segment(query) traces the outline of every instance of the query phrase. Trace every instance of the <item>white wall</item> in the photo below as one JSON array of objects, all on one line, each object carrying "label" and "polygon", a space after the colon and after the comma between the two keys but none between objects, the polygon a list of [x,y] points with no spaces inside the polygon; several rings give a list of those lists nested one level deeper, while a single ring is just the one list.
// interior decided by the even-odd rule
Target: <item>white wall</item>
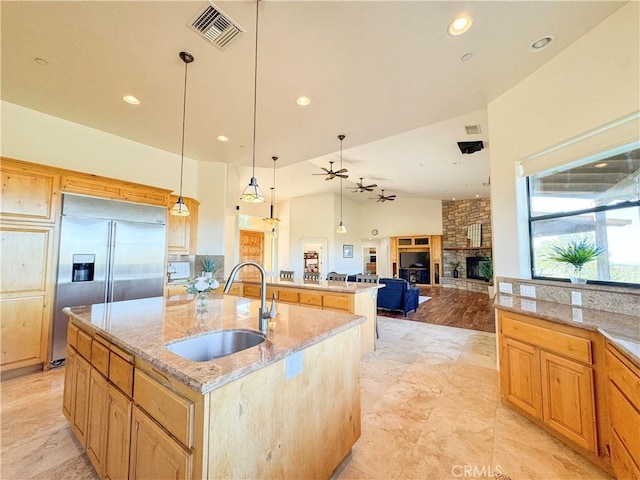
[{"label": "white wall", "polygon": [[521,180],[518,180],[517,162],[538,152],[637,111],[640,107],[640,43],[639,2],[630,2],[608,18],[517,85],[488,105],[492,210],[493,244],[496,275],[528,278],[528,238]]},{"label": "white wall", "polygon": [[[168,152],[56,117],[2,101],[1,106],[1,136],[0,155],[10,158],[164,188],[178,192],[180,187],[180,155]],[[198,253],[222,254],[224,249],[225,227],[225,194],[227,182],[227,165],[222,163],[198,162],[185,157],[184,170],[183,195],[200,200],[199,216]]]},{"label": "white wall", "polygon": [[433,235],[442,235],[442,211],[441,200],[418,198],[407,198],[399,196],[395,201],[378,202],[371,200],[363,203],[359,215],[359,234],[361,238],[371,238],[371,229],[377,229],[379,238],[407,235],[418,235],[422,234]]}]

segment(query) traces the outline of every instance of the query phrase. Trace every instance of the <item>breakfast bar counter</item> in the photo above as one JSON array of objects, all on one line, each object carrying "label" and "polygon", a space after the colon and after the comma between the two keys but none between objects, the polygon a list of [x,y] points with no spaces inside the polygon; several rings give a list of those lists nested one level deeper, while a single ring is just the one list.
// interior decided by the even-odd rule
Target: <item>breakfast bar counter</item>
[{"label": "breakfast bar counter", "polygon": [[257,333],[259,301],[229,295],[211,294],[205,311],[197,310],[192,296],[161,297],[68,308],[69,326],[63,412],[101,478],[329,478],[360,436],[360,389],[359,384],[360,332],[363,316],[278,303],[264,342],[226,356],[203,361],[192,361],[169,350],[184,340],[202,339],[215,332],[232,330]]},{"label": "breakfast bar counter", "polygon": [[[318,280],[320,281],[304,281],[300,279],[285,280],[275,277],[267,279],[266,298],[268,302],[275,297],[279,303],[296,304],[323,310],[348,312],[366,317],[365,322],[360,326],[361,332],[361,350],[363,356],[374,351],[376,347],[377,331],[376,325],[377,313],[377,293],[379,288],[384,288],[385,284]],[[251,298],[260,298],[261,285],[258,280],[244,280],[233,285],[232,293]]]}]

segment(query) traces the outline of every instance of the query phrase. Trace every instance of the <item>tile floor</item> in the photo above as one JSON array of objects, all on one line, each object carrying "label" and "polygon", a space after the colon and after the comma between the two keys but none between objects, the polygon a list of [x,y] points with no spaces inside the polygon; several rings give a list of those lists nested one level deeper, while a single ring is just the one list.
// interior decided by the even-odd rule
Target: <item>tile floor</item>
[{"label": "tile floor", "polygon": [[[504,478],[534,480],[612,479],[608,475],[523,418],[499,403],[498,374],[495,368],[495,334],[382,317],[379,317],[380,340],[377,351],[362,361],[362,436],[353,449],[352,456],[335,475],[335,479],[417,479]],[[61,411],[64,369],[2,381],[0,403],[1,440],[0,476],[3,480],[35,478],[40,479],[91,479],[96,478],[87,458],[73,438]]]}]

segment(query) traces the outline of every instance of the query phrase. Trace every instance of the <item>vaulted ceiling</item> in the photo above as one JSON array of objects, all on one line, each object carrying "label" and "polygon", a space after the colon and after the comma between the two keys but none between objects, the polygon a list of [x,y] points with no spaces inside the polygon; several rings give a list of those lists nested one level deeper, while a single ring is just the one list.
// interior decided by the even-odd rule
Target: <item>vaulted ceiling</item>
[{"label": "vaulted ceiling", "polygon": [[[278,155],[278,196],[282,198],[337,189],[339,182],[312,175],[339,157],[338,134],[345,134],[343,160],[349,174],[345,189],[364,177],[366,183],[377,183],[388,194],[434,198],[488,196],[489,158],[487,104],[537,69],[624,4],[617,1],[570,2],[510,1],[412,1],[264,1],[259,2],[256,122],[256,164],[266,174],[272,166],[271,156]],[[252,161],[256,2],[219,1],[214,4],[246,31],[221,51],[186,26],[207,1],[113,1],[2,1],[2,99],[7,101],[172,152],[180,153],[184,66],[177,53],[185,49],[196,58],[189,66],[185,154],[195,160],[221,162],[248,168]],[[462,13],[474,18],[470,31],[457,37],[447,34],[447,24]],[[463,156],[456,141],[485,140],[485,150]],[[556,38],[547,48],[532,53],[530,43],[547,34]],[[135,95],[142,103],[134,107],[121,100],[127,94]],[[295,103],[298,96],[307,95],[312,102],[304,108]],[[481,134],[466,134],[465,125],[480,125]],[[271,184],[271,174],[261,183],[266,191]],[[215,139],[219,134],[230,138],[225,144]],[[352,195],[364,199],[375,196],[365,193]]]}]

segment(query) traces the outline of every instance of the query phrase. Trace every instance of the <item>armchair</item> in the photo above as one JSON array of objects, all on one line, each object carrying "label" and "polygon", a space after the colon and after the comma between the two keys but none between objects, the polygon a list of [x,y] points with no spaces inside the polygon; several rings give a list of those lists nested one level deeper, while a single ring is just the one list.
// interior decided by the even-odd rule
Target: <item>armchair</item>
[{"label": "armchair", "polygon": [[408,312],[412,310],[416,311],[419,303],[419,288],[411,287],[409,283],[405,279],[383,278],[379,280],[379,284],[385,284],[385,288],[378,289],[377,307],[382,309],[391,310],[398,310],[403,311],[406,318]]}]

